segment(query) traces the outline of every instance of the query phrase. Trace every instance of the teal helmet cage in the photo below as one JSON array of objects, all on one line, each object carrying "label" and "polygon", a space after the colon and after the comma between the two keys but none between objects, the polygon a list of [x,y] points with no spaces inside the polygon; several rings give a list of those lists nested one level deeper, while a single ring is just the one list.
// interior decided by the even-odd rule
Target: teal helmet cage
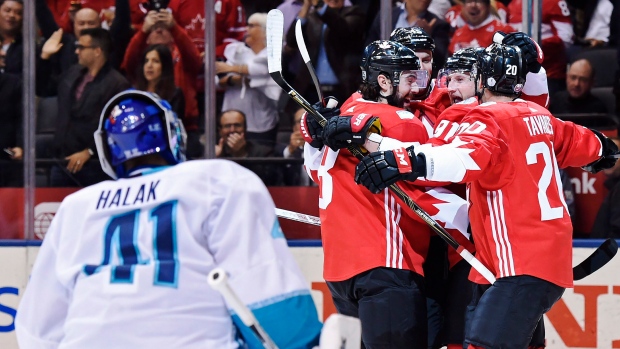
[{"label": "teal helmet cage", "polygon": [[124,163],[128,160],[150,154],[159,154],[169,164],[173,165],[185,161],[185,147],[187,135],[182,123],[172,109],[169,103],[153,93],[136,90],[126,90],[112,97],[105,106],[102,111],[98,128],[94,135],[96,145],[101,165],[104,172],[114,179],[126,177],[127,173]]}]

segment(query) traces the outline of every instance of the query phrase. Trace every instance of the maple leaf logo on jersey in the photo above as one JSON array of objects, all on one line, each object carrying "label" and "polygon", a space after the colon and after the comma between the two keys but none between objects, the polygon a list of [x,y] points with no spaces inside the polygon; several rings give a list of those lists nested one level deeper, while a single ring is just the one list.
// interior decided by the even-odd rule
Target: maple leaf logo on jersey
[{"label": "maple leaf logo on jersey", "polygon": [[385,49],[389,49],[390,48],[390,44],[387,42],[382,42],[379,44],[379,48]]},{"label": "maple leaf logo on jersey", "polygon": [[468,148],[461,148],[461,146],[469,144],[471,142],[466,142],[462,140],[457,135],[452,142],[445,145],[443,145],[447,147],[451,147],[455,149],[455,153],[459,158],[462,162],[466,170],[480,170],[480,168],[473,159],[470,154],[474,151],[474,149]]},{"label": "maple leaf logo on jersey", "polygon": [[439,211],[431,217],[437,221],[444,222],[444,229],[456,229],[468,239],[470,235],[467,231],[469,222],[468,215],[468,205],[466,201],[444,188],[435,188],[425,192],[440,201],[440,203],[433,204]]},{"label": "maple leaf logo on jersey", "polygon": [[205,18],[201,14],[197,14],[195,18],[192,19],[190,23],[186,25],[184,29],[185,29],[187,33],[197,47],[199,51],[203,51],[205,46],[204,38],[205,22]]}]

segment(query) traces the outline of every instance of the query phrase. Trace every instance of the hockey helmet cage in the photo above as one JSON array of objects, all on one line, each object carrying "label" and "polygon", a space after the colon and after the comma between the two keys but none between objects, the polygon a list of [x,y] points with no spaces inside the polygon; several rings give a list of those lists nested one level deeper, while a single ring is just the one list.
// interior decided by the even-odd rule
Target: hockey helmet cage
[{"label": "hockey helmet cage", "polygon": [[99,126],[94,135],[96,145],[102,169],[114,179],[125,177],[127,173],[123,163],[128,160],[150,154],[158,153],[165,159],[167,163],[173,165],[185,161],[185,147],[187,135],[182,123],[172,109],[168,102],[160,98],[156,94],[137,90],[127,90],[117,94],[108,101],[101,114]]},{"label": "hockey helmet cage", "polygon": [[401,27],[393,30],[390,36],[390,41],[395,41],[404,45],[414,50],[428,50],[434,53],[435,46],[434,39],[423,29],[419,27]]},{"label": "hockey helmet cage", "polygon": [[419,59],[411,49],[403,45],[393,41],[377,40],[368,45],[364,51],[360,67],[362,71],[362,83],[376,84],[378,75],[385,74],[390,78],[393,86],[398,86],[401,73],[406,70],[417,71],[421,70],[421,64]]},{"label": "hockey helmet cage", "polygon": [[494,43],[481,52],[478,58],[477,63],[478,75],[482,82],[484,88],[488,89],[496,93],[507,95],[519,95],[523,89],[527,72],[523,67],[523,62],[520,49],[516,46],[505,45]]}]

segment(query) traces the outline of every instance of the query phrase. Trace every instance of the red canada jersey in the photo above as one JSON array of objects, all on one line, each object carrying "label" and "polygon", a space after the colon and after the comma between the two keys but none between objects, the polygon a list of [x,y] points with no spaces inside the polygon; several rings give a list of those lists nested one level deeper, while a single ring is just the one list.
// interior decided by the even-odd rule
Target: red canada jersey
[{"label": "red canada jersey", "polygon": [[[81,8],[90,8],[98,13],[102,22],[106,22],[108,27],[111,25],[114,17],[115,7],[116,0],[81,0],[80,3]],[[73,32],[73,23],[69,15],[72,0],[57,0],[53,6],[50,6],[51,1],[47,0],[48,6],[54,15],[57,24],[66,32]],[[141,27],[146,13],[146,11],[142,5],[145,0],[130,0],[130,9],[131,23],[134,28]]]},{"label": "red canada jersey", "polygon": [[486,47],[493,43],[493,36],[496,31],[511,32],[513,31],[512,27],[504,24],[490,15],[483,23],[476,27],[472,27],[469,25],[465,25],[455,31],[450,42],[448,49],[449,53],[452,54],[461,49],[473,47],[473,48],[480,47]]},{"label": "red canada jersey", "polygon": [[[466,22],[461,15],[462,9],[462,5],[458,4],[453,6],[445,13],[444,18],[452,27],[456,29],[465,26]],[[506,24],[508,17],[508,9],[503,3],[496,1],[495,4],[495,9],[497,13],[497,18],[501,23]]]},{"label": "red canada jersey", "polygon": [[[519,275],[531,275],[564,287],[572,287],[572,226],[564,198],[558,169],[573,166],[582,166],[600,158],[602,148],[599,139],[587,128],[557,119],[540,105],[522,100],[512,102],[494,103],[485,103],[475,107],[461,119],[458,132],[445,143],[435,138],[434,144],[444,144],[440,146],[421,146],[419,150],[427,156],[428,179],[467,183],[470,204],[469,215],[478,259],[492,271],[497,278]],[[469,278],[476,283],[486,283],[485,279],[473,269]]]},{"label": "red canada jersey", "polygon": [[[215,0],[216,25],[215,43],[216,47],[215,52],[216,57],[223,57],[224,48],[231,42],[242,41],[246,30],[246,21],[244,9],[240,0]],[[176,20],[186,31],[193,41],[200,52],[203,53],[205,49],[205,13],[204,2],[191,0],[171,0],[169,6]]]},{"label": "red canada jersey", "polygon": [[407,107],[407,109],[413,112],[423,123],[426,127],[430,126],[429,135],[432,135],[432,130],[438,117],[446,108],[450,106],[450,100],[447,88],[438,88],[436,82],[434,79],[431,85],[432,90],[428,97],[424,100],[417,100],[411,101]]},{"label": "red canada jersey", "polygon": [[[558,79],[564,79],[566,75],[567,55],[566,57],[565,45],[571,44],[573,39],[573,29],[570,10],[565,0],[542,0],[541,39],[540,45],[543,51],[545,58],[542,64],[545,69],[549,78]],[[522,0],[512,0],[508,7],[509,15],[508,22],[515,30],[520,31],[522,26]]]},{"label": "red canada jersey", "polygon": [[[360,162],[346,149],[334,151],[325,146],[320,152],[306,144],[305,164],[313,180],[319,185],[320,191],[319,203],[324,254],[324,278],[328,281],[343,281],[372,268],[385,267],[411,270],[423,276],[422,265],[427,253],[430,234],[428,226],[411,212],[409,208],[401,204],[388,189],[379,194],[374,194],[354,182],[355,167]],[[390,105],[367,101],[360,98],[343,103],[341,110],[354,115],[369,114],[379,117],[382,125],[382,134],[397,139],[409,142],[426,142],[428,138],[427,132],[421,123],[412,113]],[[439,209],[431,205],[441,201],[419,190],[409,192],[416,193],[415,200],[432,214],[436,214]]]}]

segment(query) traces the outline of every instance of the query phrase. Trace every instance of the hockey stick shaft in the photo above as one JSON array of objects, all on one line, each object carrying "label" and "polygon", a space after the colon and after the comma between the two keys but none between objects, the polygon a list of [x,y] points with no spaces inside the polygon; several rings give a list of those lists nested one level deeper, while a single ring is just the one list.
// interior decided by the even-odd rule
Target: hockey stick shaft
[{"label": "hockey stick shaft", "polygon": [[618,252],[618,247],[617,243],[614,239],[610,238],[602,243],[594,252],[583,261],[573,268],[573,280],[580,280],[590,275],[598,270],[608,263]]},{"label": "hockey stick shaft", "polygon": [[300,213],[292,211],[276,208],[275,210],[277,216],[283,218],[295,221],[309,224],[317,226],[320,226],[321,224],[319,217],[314,216]]},{"label": "hockey stick shaft", "polygon": [[[283,79],[281,63],[283,16],[279,10],[272,10],[268,13],[267,28],[267,40],[269,72],[274,81],[294,100],[311,115],[315,118],[320,125],[324,127],[328,121],[319,113]],[[393,194],[399,198],[419,216],[422,220],[428,224],[431,229],[453,248],[481,274],[492,284],[496,281],[493,274],[468,251],[461,246],[458,242],[425,211],[418,205],[403,191],[395,184],[388,186]],[[347,148],[356,158],[363,159],[363,154],[359,148],[351,146]]]},{"label": "hockey stick shaft", "polygon": [[239,317],[245,326],[246,326],[252,330],[266,349],[278,349],[276,345],[259,323],[251,311],[240,299],[228,283],[228,278],[225,270],[221,268],[215,268],[208,274],[208,282],[210,286],[221,294]]},{"label": "hockey stick shaft", "polygon": [[316,73],[311,61],[305,42],[303,35],[302,28],[301,20],[299,18],[296,22],[295,30],[295,34],[299,49],[306,66],[310,74],[317,92],[318,97],[320,102],[324,105],[324,99]]}]

